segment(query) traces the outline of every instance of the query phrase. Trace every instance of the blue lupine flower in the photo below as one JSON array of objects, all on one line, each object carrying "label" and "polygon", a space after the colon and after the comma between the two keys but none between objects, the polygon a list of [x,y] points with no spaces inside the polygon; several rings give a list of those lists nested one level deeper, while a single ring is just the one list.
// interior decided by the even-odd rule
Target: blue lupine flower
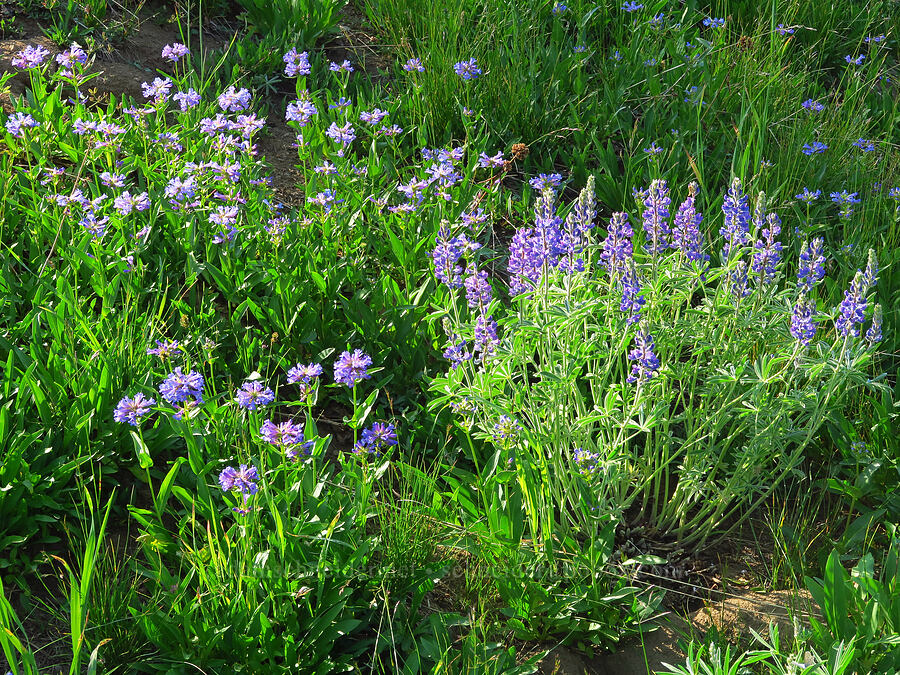
[{"label": "blue lupine flower", "polygon": [[632,241],[633,231],[628,220],[628,214],[623,212],[615,212],[611,217],[607,236],[602,245],[601,260],[604,265],[611,275],[616,276],[622,272],[627,261],[633,258],[633,246]]},{"label": "blue lupine flower", "polygon": [[451,288],[460,288],[463,284],[462,277],[463,265],[459,262],[465,249],[466,238],[460,236],[451,238],[446,227],[442,226],[435,238],[435,247],[432,253],[432,257],[437,280]]},{"label": "blue lupine flower", "polygon": [[620,305],[620,309],[626,316],[626,325],[630,325],[638,321],[641,308],[645,303],[645,299],[641,293],[641,289],[640,280],[633,259],[628,258],[624,266],[624,270],[621,279],[621,285],[622,297]]},{"label": "blue lupine flower", "polygon": [[152,407],[157,402],[152,398],[148,398],[141,393],[137,393],[133,398],[125,397],[120,400],[114,412],[114,420],[119,423],[126,423],[137,427],[142,417],[149,413]]},{"label": "blue lupine flower", "polygon": [[868,288],[863,276],[863,272],[858,270],[852,282],[849,290],[845,291],[843,300],[840,305],[840,314],[835,324],[839,334],[845,337],[850,336],[857,337],[860,331],[857,324],[861,324],[865,319],[865,311],[867,307],[866,295]]},{"label": "blue lupine flower", "polygon": [[808,156],[815,154],[822,154],[828,149],[827,145],[819,141],[815,141],[810,144],[804,144],[801,150],[802,153]]},{"label": "blue lupine flower", "polygon": [[668,221],[670,215],[669,208],[671,201],[667,184],[665,180],[658,179],[651,182],[650,186],[643,194],[643,204],[645,208],[642,215],[643,219],[643,228],[650,240],[643,247],[651,256],[665,251],[669,246],[670,227]]},{"label": "blue lupine flower", "polygon": [[464,282],[466,293],[467,303],[470,309],[479,309],[482,313],[490,303],[492,296],[492,291],[490,283],[488,281],[488,273],[484,270],[478,270],[474,267],[470,266],[467,272],[467,276]]},{"label": "blue lupine flower", "polygon": [[722,251],[723,258],[727,259],[730,255],[733,248],[738,245],[746,245],[749,241],[749,235],[750,213],[748,196],[743,194],[740,178],[735,177],[727,193],[722,206],[724,217],[724,226],[718,231],[726,241]]},{"label": "blue lupine flower", "polygon": [[602,458],[600,453],[587,451],[582,448],[574,448],[574,459],[578,472],[587,479],[597,473],[602,463]]},{"label": "blue lupine flower", "polygon": [[688,196],[678,209],[675,216],[672,234],[672,247],[683,252],[687,259],[693,262],[704,262],[709,260],[709,255],[703,252],[703,236],[699,227],[703,218],[702,214],[697,212],[695,206],[696,195],[699,187],[695,181],[688,186]]},{"label": "blue lupine flower", "polygon": [[483,70],[479,67],[475,58],[472,58],[467,61],[458,62],[454,64],[454,70],[457,75],[461,77],[464,81],[468,81],[474,79],[483,74]]},{"label": "blue lupine flower", "polygon": [[632,366],[631,374],[625,380],[630,383],[642,383],[655,377],[660,366],[660,362],[655,353],[655,344],[653,338],[643,325],[635,334],[635,347],[628,352],[628,359],[635,362]]},{"label": "blue lupine flower", "polygon": [[239,406],[252,411],[266,406],[274,401],[275,395],[271,389],[266,387],[259,381],[250,381],[244,383],[238,391],[235,400]]},{"label": "blue lupine flower", "polygon": [[372,365],[372,358],[359,349],[355,349],[351,354],[349,351],[344,351],[336,361],[334,367],[334,376],[335,382],[353,388],[359,381],[372,378],[367,369]]},{"label": "blue lupine flower", "polygon": [[802,292],[809,292],[813,286],[824,278],[825,273],[824,241],[820,236],[809,242],[804,242],[801,249],[797,276],[798,280],[798,286]]},{"label": "blue lupine flower", "polygon": [[796,197],[794,198],[809,204],[820,198],[822,194],[821,190],[810,191],[808,188],[804,187],[802,192],[794,196]]},{"label": "blue lupine flower", "polygon": [[883,315],[881,305],[875,305],[873,318],[870,326],[865,335],[865,338],[870,347],[882,340],[882,329]]},{"label": "blue lupine flower", "polygon": [[523,430],[518,421],[506,414],[500,416],[498,420],[493,426],[493,430],[492,435],[495,441],[503,447],[509,447],[517,441]]},{"label": "blue lupine flower", "polygon": [[793,309],[790,328],[791,335],[803,345],[809,345],[817,331],[816,322],[813,317],[815,306],[802,291]]},{"label": "blue lupine flower", "polygon": [[493,317],[483,314],[479,314],[476,320],[474,331],[474,351],[481,354],[481,359],[484,363],[490,355],[492,355],[499,343],[499,339],[497,333],[497,324]]},{"label": "blue lupine flower", "polygon": [[456,335],[450,335],[450,344],[442,354],[444,358],[451,362],[451,367],[454,371],[463,363],[473,358],[472,352],[468,350],[467,342]]},{"label": "blue lupine flower", "polygon": [[776,274],[776,268],[781,259],[782,243],[775,240],[781,230],[779,217],[772,212],[767,218],[768,227],[761,230],[762,239],[756,241],[754,245],[755,250],[752,260],[751,270],[759,283],[763,285],[773,280]]},{"label": "blue lupine flower", "polygon": [[734,268],[728,273],[727,278],[730,293],[737,300],[747,296],[750,292],[748,285],[748,270],[747,263],[742,260],[736,263]]}]

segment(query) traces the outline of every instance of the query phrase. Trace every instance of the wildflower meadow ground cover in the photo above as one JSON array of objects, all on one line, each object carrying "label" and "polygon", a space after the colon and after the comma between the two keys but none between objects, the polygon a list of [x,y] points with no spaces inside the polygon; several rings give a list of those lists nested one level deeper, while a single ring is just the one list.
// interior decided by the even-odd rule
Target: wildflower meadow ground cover
[{"label": "wildflower meadow ground cover", "polygon": [[[113,24],[126,31],[128,14],[93,0],[42,9],[20,2],[15,9],[45,33],[17,46],[0,81],[5,91],[0,168],[0,368],[0,649],[9,673],[537,672],[559,646],[589,659],[639,640],[665,615],[732,592],[728,568],[755,551],[754,588],[790,590],[816,604],[791,634],[692,635],[668,672],[889,673],[900,669],[900,445],[897,440],[900,177],[896,2],[829,8],[802,2],[359,2],[160,3],[170,32],[135,96],[98,89]],[[373,36],[375,60],[334,41],[355,30]],[[289,163],[271,162],[272,139],[291,148]],[[203,46],[217,26],[233,36],[217,48]],[[695,571],[715,559],[714,575]]]}]

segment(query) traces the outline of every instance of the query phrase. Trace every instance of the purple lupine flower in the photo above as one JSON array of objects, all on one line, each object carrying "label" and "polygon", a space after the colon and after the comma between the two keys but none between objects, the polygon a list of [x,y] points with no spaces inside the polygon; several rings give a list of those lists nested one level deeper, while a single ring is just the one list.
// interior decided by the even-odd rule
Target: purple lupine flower
[{"label": "purple lupine flower", "polygon": [[483,74],[483,70],[479,67],[475,58],[471,58],[467,61],[456,62],[453,67],[456,74],[465,81],[468,81],[474,79]]},{"label": "purple lupine flower", "polygon": [[29,45],[15,55],[12,61],[13,66],[24,69],[31,69],[40,66],[50,54],[49,50],[39,45],[35,46]]},{"label": "purple lupine flower", "polygon": [[482,362],[486,361],[489,356],[492,355],[499,343],[499,339],[497,335],[497,324],[493,317],[480,313],[476,320],[474,331],[474,352],[480,353]]},{"label": "purple lupine flower", "polygon": [[849,193],[845,190],[830,193],[831,201],[839,205],[839,216],[841,220],[849,220],[852,216],[854,212],[853,204],[861,203],[857,192]]},{"label": "purple lupine flower", "polygon": [[808,346],[816,333],[817,329],[816,322],[813,317],[815,308],[814,303],[807,297],[805,293],[801,292],[793,309],[790,328],[791,335],[803,345]]},{"label": "purple lupine flower", "polygon": [[872,322],[868,330],[866,331],[865,338],[871,348],[876,343],[881,341],[883,337],[882,332],[883,314],[881,305],[875,304]]},{"label": "purple lupine flower", "polygon": [[802,292],[810,292],[813,286],[824,278],[825,273],[824,241],[820,236],[809,242],[804,242],[801,249],[797,274],[798,286]]},{"label": "purple lupine flower", "polygon": [[635,362],[632,366],[631,374],[625,379],[629,383],[642,383],[654,378],[657,374],[660,366],[660,362],[655,353],[655,344],[653,338],[643,325],[635,335],[635,347],[628,352],[628,359]]},{"label": "purple lupine flower", "polygon": [[554,190],[559,186],[562,180],[562,175],[558,173],[547,174],[543,173],[529,180],[529,184],[532,188],[538,191],[542,191],[547,188]]},{"label": "purple lupine flower", "polygon": [[273,402],[275,398],[274,392],[269,388],[265,387],[263,383],[259,381],[250,381],[243,383],[236,396],[235,401],[241,407],[252,411],[266,406]]},{"label": "purple lupine flower", "polygon": [[533,228],[521,228],[514,234],[509,247],[509,257],[507,263],[507,268],[509,276],[509,291],[511,296],[516,296],[529,290],[531,286],[525,279],[535,283],[538,279],[541,262],[532,245]]},{"label": "purple lupine flower", "polygon": [[419,58],[409,58],[406,62],[402,67],[404,71],[411,72],[424,72],[425,69],[424,66]]},{"label": "purple lupine flower", "polygon": [[182,112],[186,112],[190,108],[199,104],[201,100],[201,96],[193,88],[189,88],[185,91],[179,91],[172,97],[179,105]]},{"label": "purple lupine flower", "polygon": [[146,354],[156,356],[161,359],[167,359],[172,357],[175,353],[181,349],[180,344],[176,341],[165,341],[155,340],[156,347],[147,348]]},{"label": "purple lupine flower", "polygon": [[450,336],[450,343],[443,353],[443,357],[451,362],[451,367],[454,371],[464,362],[473,358],[472,352],[468,350],[466,341],[455,334]]},{"label": "purple lupine flower", "polygon": [[804,144],[801,150],[802,153],[808,156],[815,154],[822,154],[828,149],[827,145],[819,141],[815,141],[810,144]]},{"label": "purple lupine flower", "polygon": [[145,98],[153,99],[155,103],[160,103],[164,102],[168,99],[171,88],[173,85],[172,81],[166,78],[162,78],[156,77],[151,84],[146,82],[142,83],[142,92]]},{"label": "purple lupine flower", "polygon": [[839,334],[845,337],[849,336],[858,337],[859,331],[857,324],[861,324],[865,319],[865,311],[867,307],[867,298],[868,286],[864,278],[864,273],[858,270],[852,282],[849,290],[845,291],[843,300],[840,305],[840,314],[835,324]]},{"label": "purple lupine flower", "polygon": [[574,462],[579,473],[586,478],[593,476],[600,468],[602,464],[602,458],[600,453],[587,451],[579,447],[574,449]]},{"label": "purple lupine flower", "polygon": [[287,372],[287,383],[290,384],[301,382],[309,384],[314,380],[320,377],[324,371],[322,366],[317,363],[312,363],[304,365],[298,363]]},{"label": "purple lupine flower", "polygon": [[873,248],[868,250],[867,264],[863,271],[863,280],[867,287],[870,288],[874,286],[877,280],[877,275],[879,270],[877,261]]},{"label": "purple lupine flower", "polygon": [[172,44],[168,44],[164,46],[161,53],[161,57],[164,59],[174,63],[186,56],[190,55],[190,51],[183,43],[174,43]]},{"label": "purple lupine flower", "polygon": [[284,73],[287,77],[308,76],[311,72],[311,67],[308,58],[308,51],[298,53],[296,49],[292,47],[283,57],[283,61],[285,64]]},{"label": "purple lupine flower", "polygon": [[344,60],[339,64],[335,62],[331,62],[328,69],[332,72],[341,72],[352,73],[354,70],[349,60]]},{"label": "purple lupine flower", "polygon": [[633,259],[630,258],[625,261],[621,281],[622,299],[620,305],[620,309],[626,316],[626,325],[630,325],[638,321],[640,311],[645,303],[645,299],[641,293],[641,289],[640,280]]},{"label": "purple lupine flower", "polygon": [[822,194],[821,190],[810,191],[807,187],[804,187],[802,192],[796,195],[795,194],[795,198],[808,204],[810,204],[820,198]]},{"label": "purple lupine flower", "polygon": [[371,377],[367,370],[372,364],[372,359],[358,348],[351,353],[345,350],[336,361],[334,367],[334,378],[336,383],[343,384],[351,388],[355,387],[358,382]]},{"label": "purple lupine flower", "polygon": [[450,237],[449,230],[443,225],[435,238],[435,248],[432,253],[432,258],[435,270],[435,275],[438,281],[453,289],[462,287],[463,283],[462,279],[463,267],[459,262],[465,249],[465,237]]},{"label": "purple lupine flower", "polygon": [[781,231],[780,220],[776,213],[770,213],[767,217],[768,227],[761,230],[762,238],[756,241],[754,245],[755,251],[752,258],[751,270],[760,285],[764,285],[773,280],[776,274],[776,267],[780,261],[783,245],[775,239]]},{"label": "purple lupine flower", "polygon": [[675,216],[672,232],[672,246],[683,253],[687,259],[693,262],[704,262],[709,260],[709,255],[703,252],[703,236],[699,228],[703,218],[702,214],[696,211],[695,201],[699,186],[695,181],[688,186],[688,196],[678,209]]},{"label": "purple lupine flower", "polygon": [[750,293],[748,286],[748,267],[746,262],[742,260],[736,263],[734,268],[728,273],[727,278],[729,290],[735,299],[739,300]]},{"label": "purple lupine flower", "polygon": [[722,251],[723,258],[728,259],[734,247],[740,245],[746,245],[749,241],[750,210],[748,196],[743,194],[740,179],[735,176],[727,193],[722,206],[724,217],[724,225],[719,232],[726,241]]},{"label": "purple lupine flower", "polygon": [[651,255],[656,255],[666,250],[669,246],[670,227],[668,221],[670,215],[669,208],[671,201],[668,188],[665,180],[654,180],[644,194],[643,203],[645,209],[643,213],[643,227],[649,239],[643,248]]},{"label": "purple lupine flower", "polygon": [[137,195],[133,195],[128,191],[124,191],[114,199],[114,208],[120,215],[125,216],[129,215],[133,210],[140,211],[144,211],[150,208],[151,203],[149,198],[148,193],[144,192]]},{"label": "purple lupine flower", "polygon": [[157,402],[152,398],[148,398],[141,393],[137,393],[133,398],[125,397],[119,402],[114,412],[114,420],[119,423],[126,423],[137,427],[142,417],[149,413],[152,407]]},{"label": "purple lupine flower", "polygon": [[159,390],[162,397],[171,404],[183,402],[191,397],[202,403],[203,397],[204,377],[196,371],[184,374],[181,367],[176,367],[160,385]]},{"label": "purple lupine flower", "polygon": [[24,129],[37,127],[40,124],[29,114],[18,112],[7,119],[5,126],[8,133],[17,138],[24,138]]},{"label": "purple lupine flower", "polygon": [[488,273],[484,270],[479,270],[471,265],[467,271],[467,276],[464,281],[464,285],[466,290],[467,303],[470,309],[478,309],[483,313],[490,303],[492,296],[492,291],[491,286],[488,280]]},{"label": "purple lupine flower", "polygon": [[227,88],[218,98],[218,105],[226,112],[238,112],[246,109],[250,106],[251,96],[250,92],[246,88],[237,89],[232,85]]},{"label": "purple lupine flower", "polygon": [[622,272],[627,261],[633,258],[633,249],[632,240],[633,232],[628,220],[628,214],[623,212],[612,213],[608,230],[608,234],[602,245],[601,261],[612,276],[617,276]]},{"label": "purple lupine flower", "polygon": [[504,447],[508,447],[516,442],[523,431],[522,427],[517,420],[508,415],[502,414],[493,426],[492,435],[495,441]]}]

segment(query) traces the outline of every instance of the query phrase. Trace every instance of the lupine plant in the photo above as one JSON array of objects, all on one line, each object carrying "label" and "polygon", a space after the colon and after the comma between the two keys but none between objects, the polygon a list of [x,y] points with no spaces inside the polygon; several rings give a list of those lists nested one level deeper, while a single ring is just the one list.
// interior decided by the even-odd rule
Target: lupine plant
[{"label": "lupine plant", "polygon": [[481,232],[462,225],[440,231],[434,251],[435,276],[450,289],[442,314],[447,328],[449,372],[434,382],[435,392],[458,409],[465,403],[464,426],[474,422],[475,434],[495,448],[488,467],[503,467],[521,489],[534,542],[550,550],[559,536],[588,536],[604,518],[641,528],[662,545],[697,548],[727,533],[790,476],[831,411],[839,410],[851,390],[866,384],[866,367],[880,335],[881,310],[871,311],[871,291],[879,273],[873,252],[837,308],[825,306],[815,294],[824,274],[820,240],[805,245],[797,278],[786,278],[779,235],[781,222],[761,194],[752,213],[740,180],[735,178],[723,203],[722,247],[718,253],[701,236],[694,184],[672,218],[667,182],[655,180],[647,190],[636,190],[644,231],[636,233],[626,212],[612,214],[602,238],[598,232],[592,181],[563,216],[553,187],[547,185],[535,202],[534,221],[516,232],[496,268],[505,269],[506,275],[492,281],[480,271],[489,261],[476,243]]}]

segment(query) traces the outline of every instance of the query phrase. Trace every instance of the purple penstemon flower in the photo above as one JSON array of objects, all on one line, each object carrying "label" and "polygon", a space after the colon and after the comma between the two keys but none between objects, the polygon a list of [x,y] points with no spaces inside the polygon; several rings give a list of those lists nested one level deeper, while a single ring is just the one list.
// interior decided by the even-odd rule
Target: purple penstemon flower
[{"label": "purple penstemon flower", "polygon": [[802,192],[796,195],[795,194],[795,198],[808,204],[810,204],[820,198],[822,194],[821,190],[810,191],[808,188],[804,187]]},{"label": "purple penstemon flower", "polygon": [[185,374],[179,366],[174,369],[160,385],[159,390],[162,397],[171,404],[180,403],[192,398],[201,403],[203,399],[204,380],[202,375],[195,371]]},{"label": "purple penstemon flower", "polygon": [[168,44],[164,46],[161,53],[161,57],[164,59],[174,63],[189,55],[190,51],[183,43],[174,43],[172,44]]},{"label": "purple penstemon flower", "polygon": [[850,65],[861,66],[866,57],[864,54],[861,54],[856,57],[852,57],[851,55],[845,55],[844,60]]},{"label": "purple penstemon flower", "polygon": [[849,193],[846,189],[839,192],[833,192],[829,194],[831,201],[839,205],[839,216],[841,220],[849,220],[852,216],[854,212],[853,204],[861,203],[857,192]]},{"label": "purple penstemon flower", "polygon": [[371,375],[368,373],[368,369],[372,364],[372,359],[360,349],[355,349],[352,353],[348,351],[344,351],[336,361],[334,367],[334,376],[335,382],[353,388],[361,381],[366,379],[370,379]]},{"label": "purple penstemon flower", "polygon": [[243,383],[241,387],[238,391],[234,400],[239,406],[248,410],[253,411],[266,406],[273,402],[275,398],[274,392],[259,381],[249,381]]},{"label": "purple penstemon flower", "polygon": [[237,491],[241,496],[243,504],[241,507],[233,507],[233,511],[242,515],[247,515],[250,511],[247,505],[249,498],[258,492],[258,483],[259,477],[257,469],[252,465],[241,464],[238,469],[227,467],[219,474],[219,483],[223,492]]},{"label": "purple penstemon flower", "polygon": [[24,138],[24,131],[29,128],[34,128],[40,125],[30,114],[19,112],[9,117],[5,124],[5,127],[8,133],[17,138]]},{"label": "purple penstemon flower", "polygon": [[350,144],[356,137],[355,131],[353,127],[349,122],[342,126],[339,126],[333,121],[326,132],[326,135],[335,142],[346,146]]},{"label": "purple penstemon flower", "polygon": [[368,454],[379,458],[383,453],[383,451],[398,444],[398,440],[395,425],[381,422],[375,422],[368,428],[363,430],[360,439],[353,448],[354,454]]},{"label": "purple penstemon flower", "polygon": [[806,111],[813,113],[817,113],[822,111],[826,108],[824,104],[814,99],[810,98],[802,102],[801,105]]},{"label": "purple penstemon flower", "polygon": [[372,111],[362,111],[359,116],[359,118],[362,122],[375,125],[379,123],[390,113],[375,107]]},{"label": "purple penstemon flower", "polygon": [[133,426],[138,426],[141,419],[151,411],[152,406],[156,404],[155,399],[146,397],[141,393],[137,393],[133,398],[125,397],[120,400],[114,412],[114,420],[119,423],[127,423]]},{"label": "purple penstemon flower", "polygon": [[201,100],[201,96],[193,88],[189,88],[185,91],[179,91],[172,97],[174,101],[178,103],[182,112],[186,111],[190,108],[199,104]]},{"label": "purple penstemon flower", "polygon": [[246,88],[237,89],[232,85],[227,88],[218,98],[218,104],[225,112],[238,112],[246,109],[250,106],[251,96],[250,92]]},{"label": "purple penstemon flower", "polygon": [[876,147],[873,141],[862,138],[858,138],[852,145],[860,149],[861,151],[866,153],[875,151]]},{"label": "purple penstemon flower", "polygon": [[142,92],[145,98],[152,99],[156,103],[160,103],[164,102],[168,99],[170,91],[173,85],[172,80],[156,77],[151,84],[146,82],[142,83]]},{"label": "purple penstemon flower", "polygon": [[324,371],[323,367],[317,363],[312,363],[304,365],[298,363],[287,372],[287,383],[292,384],[302,382],[309,384],[321,376]]},{"label": "purple penstemon flower", "polygon": [[282,449],[289,450],[298,445],[303,444],[305,440],[302,428],[289,420],[281,423],[273,423],[270,419],[266,419],[263,423],[260,429],[260,436],[268,443]]},{"label": "purple penstemon flower", "polygon": [[411,58],[406,61],[402,67],[406,72],[424,72],[425,68],[420,59],[418,58]]},{"label": "purple penstemon flower", "polygon": [[298,53],[296,49],[292,47],[283,57],[283,62],[285,63],[284,74],[288,77],[306,76],[311,74],[311,67],[308,58],[308,52],[304,51]]},{"label": "purple penstemon flower", "polygon": [[30,69],[35,68],[43,64],[46,59],[50,54],[49,50],[39,45],[28,45],[16,54],[12,61],[12,65],[18,68],[25,69]]},{"label": "purple penstemon flower", "polygon": [[483,70],[479,67],[475,58],[471,58],[467,61],[456,62],[453,67],[456,74],[465,81],[468,81],[474,79],[483,74]]},{"label": "purple penstemon flower", "polygon": [[719,28],[724,27],[725,23],[725,18],[718,18],[708,17],[703,20],[702,24],[706,27]]},{"label": "purple penstemon flower", "polygon": [[815,141],[810,144],[806,144],[802,147],[801,152],[805,155],[810,156],[814,154],[822,154],[828,149],[827,145],[819,141]]},{"label": "purple penstemon flower", "polygon": [[330,62],[329,69],[332,72],[348,73],[352,73],[354,70],[349,60],[344,60],[339,64],[335,62]]},{"label": "purple penstemon flower", "polygon": [[532,188],[538,191],[543,191],[546,187],[555,190],[559,187],[562,180],[562,175],[558,173],[547,174],[543,173],[529,180],[529,184]]},{"label": "purple penstemon flower", "polygon": [[478,164],[479,168],[499,168],[505,166],[505,160],[502,152],[498,152],[493,156],[489,156],[486,152],[482,152],[479,157]]},{"label": "purple penstemon flower", "polygon": [[155,340],[156,347],[148,347],[145,354],[156,356],[161,359],[168,359],[175,355],[181,348],[178,341],[165,341]]},{"label": "purple penstemon flower", "polygon": [[638,11],[644,8],[644,4],[633,1],[628,1],[623,4],[621,8],[624,12],[630,13]]},{"label": "purple penstemon flower", "polygon": [[129,191],[124,191],[114,199],[114,209],[122,216],[128,215],[133,211],[144,211],[150,208],[151,203],[149,198],[148,193],[144,192],[133,196]]},{"label": "purple penstemon flower", "polygon": [[743,194],[740,180],[735,176],[725,198],[722,207],[724,218],[724,225],[718,233],[726,240],[722,252],[723,259],[728,259],[734,247],[740,245],[746,245],[749,241],[749,235],[750,213],[748,196]]}]

